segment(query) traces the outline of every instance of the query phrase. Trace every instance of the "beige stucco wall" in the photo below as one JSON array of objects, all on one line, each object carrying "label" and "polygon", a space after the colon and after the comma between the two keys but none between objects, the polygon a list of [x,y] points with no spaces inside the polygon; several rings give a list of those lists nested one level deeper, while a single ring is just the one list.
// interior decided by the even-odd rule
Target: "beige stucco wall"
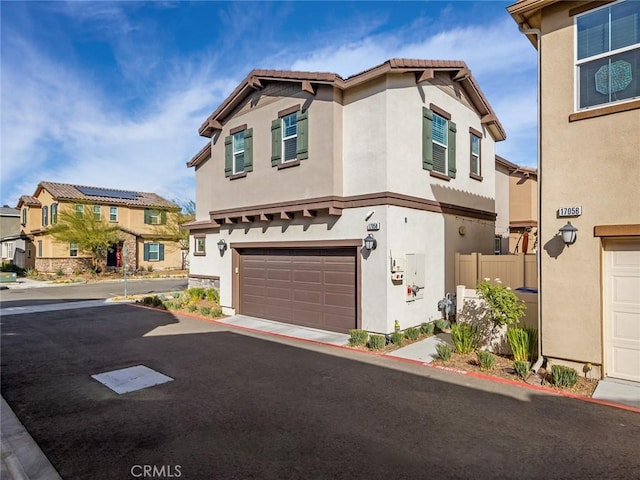
[{"label": "beige stucco wall", "polygon": [[[593,235],[595,225],[640,224],[640,214],[637,207],[640,203],[640,109],[569,122],[569,115],[575,112],[574,45],[573,19],[567,13],[576,3],[564,2],[544,10],[542,25],[542,142],[540,171],[542,210],[540,241],[542,260],[542,343],[544,356],[598,364],[603,362],[603,331],[601,293],[601,241]],[[583,206],[582,216],[569,219],[579,229],[575,245],[566,248],[557,235],[558,229],[567,222],[567,218],[556,218],[557,209],[564,206]]]},{"label": "beige stucco wall", "polygon": [[510,223],[510,184],[509,171],[507,168],[496,163],[495,170],[495,210],[497,215],[495,225],[495,235],[502,238],[500,253],[508,253],[509,221]]}]

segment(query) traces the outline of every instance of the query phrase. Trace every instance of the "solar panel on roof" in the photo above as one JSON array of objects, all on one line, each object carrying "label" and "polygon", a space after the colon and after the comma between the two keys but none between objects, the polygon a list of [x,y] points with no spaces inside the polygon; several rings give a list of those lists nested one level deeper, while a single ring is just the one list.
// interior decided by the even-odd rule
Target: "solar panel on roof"
[{"label": "solar panel on roof", "polygon": [[89,187],[80,186],[75,188],[85,195],[92,196],[98,196],[103,197],[125,199],[130,200],[134,200],[138,199],[141,195],[135,192],[131,192],[108,189],[101,188]]}]

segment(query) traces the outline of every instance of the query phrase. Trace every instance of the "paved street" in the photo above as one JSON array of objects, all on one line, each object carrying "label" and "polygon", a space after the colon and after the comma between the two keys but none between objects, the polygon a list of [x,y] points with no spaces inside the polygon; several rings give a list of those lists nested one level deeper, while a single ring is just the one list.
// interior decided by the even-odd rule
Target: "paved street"
[{"label": "paved street", "polygon": [[[146,466],[155,466],[156,478],[219,479],[422,478],[582,478],[615,479],[636,478],[640,467],[638,452],[640,414],[537,392],[347,350],[229,329],[212,323],[129,305],[115,305],[106,307],[2,316],[2,394],[64,479],[139,479]],[[175,380],[120,396],[95,380],[90,375],[142,364]]]}]

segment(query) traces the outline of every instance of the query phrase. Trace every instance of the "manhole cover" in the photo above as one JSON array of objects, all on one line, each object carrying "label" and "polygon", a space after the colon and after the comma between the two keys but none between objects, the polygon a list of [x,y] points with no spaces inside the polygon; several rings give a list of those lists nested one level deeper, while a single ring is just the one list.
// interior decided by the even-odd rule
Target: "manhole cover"
[{"label": "manhole cover", "polygon": [[115,392],[121,394],[130,392],[173,381],[172,378],[142,365],[135,366],[94,375],[92,377]]}]

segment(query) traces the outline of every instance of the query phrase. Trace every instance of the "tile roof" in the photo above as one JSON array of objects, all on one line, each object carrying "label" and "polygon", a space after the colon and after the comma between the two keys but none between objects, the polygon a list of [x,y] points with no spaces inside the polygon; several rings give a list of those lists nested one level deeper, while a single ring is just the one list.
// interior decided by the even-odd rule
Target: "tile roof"
[{"label": "tile roof", "polygon": [[26,195],[22,195],[19,199],[17,206],[19,207],[23,205],[32,206],[40,206],[41,204],[39,200],[33,196]]},{"label": "tile roof", "polygon": [[[178,205],[154,193],[99,187],[42,181],[39,184],[34,195],[37,195],[42,188],[47,191],[57,200],[82,201],[86,201],[98,204],[121,205],[136,207],[153,207],[173,209],[180,209]],[[118,193],[122,193],[125,198],[120,198],[113,196],[90,195],[83,192],[77,188],[100,190]]]},{"label": "tile roof", "polygon": [[[464,61],[454,60],[438,60],[393,58],[371,68],[344,79],[336,73],[253,69],[233,91],[200,126],[199,131],[201,136],[212,137],[214,130],[220,130],[223,124],[235,107],[255,89],[263,88],[262,81],[288,81],[301,82],[303,91],[313,92],[312,84],[330,84],[342,90],[349,89],[367,81],[394,71],[400,73],[412,72],[426,74],[431,74],[435,71],[449,71],[453,77],[454,81],[459,81],[470,96],[472,102],[482,117],[483,124],[488,124],[492,133],[497,141],[506,139],[506,134],[496,115]],[[188,166],[193,166],[201,160],[204,148],[189,162]],[[423,80],[417,79],[418,84]]]}]

